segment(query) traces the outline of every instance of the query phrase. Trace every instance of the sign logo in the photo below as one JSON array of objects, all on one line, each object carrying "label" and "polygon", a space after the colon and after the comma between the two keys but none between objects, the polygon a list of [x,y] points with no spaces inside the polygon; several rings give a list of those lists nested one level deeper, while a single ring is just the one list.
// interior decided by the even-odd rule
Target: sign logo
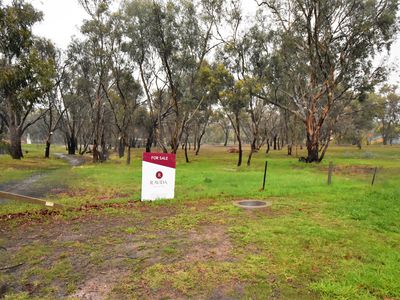
[{"label": "sign logo", "polygon": [[161,179],[163,177],[163,173],[160,171],[159,170],[156,174],[157,179]]}]

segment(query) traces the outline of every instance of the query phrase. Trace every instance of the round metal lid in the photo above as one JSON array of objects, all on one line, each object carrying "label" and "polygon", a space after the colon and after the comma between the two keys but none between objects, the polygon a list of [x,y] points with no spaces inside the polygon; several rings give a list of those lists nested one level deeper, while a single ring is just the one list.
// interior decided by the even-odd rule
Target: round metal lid
[{"label": "round metal lid", "polygon": [[249,200],[239,200],[234,202],[235,205],[242,208],[248,208],[252,209],[257,208],[262,208],[267,207],[271,205],[271,203],[265,201],[252,199],[247,199]]}]

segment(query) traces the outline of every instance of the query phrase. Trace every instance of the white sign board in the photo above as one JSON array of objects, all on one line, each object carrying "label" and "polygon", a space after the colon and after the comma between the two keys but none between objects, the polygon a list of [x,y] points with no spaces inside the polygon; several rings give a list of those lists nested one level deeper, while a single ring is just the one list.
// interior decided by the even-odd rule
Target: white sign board
[{"label": "white sign board", "polygon": [[142,185],[141,200],[143,201],[147,200],[168,199],[173,199],[174,197],[175,176],[176,164],[176,154],[158,153],[143,153],[142,166]]}]

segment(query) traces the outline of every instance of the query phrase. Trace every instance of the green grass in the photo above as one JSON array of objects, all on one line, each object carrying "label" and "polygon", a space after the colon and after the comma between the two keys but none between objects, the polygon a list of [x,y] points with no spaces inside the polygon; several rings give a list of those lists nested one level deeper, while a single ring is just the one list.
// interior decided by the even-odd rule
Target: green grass
[{"label": "green grass", "polygon": [[[30,145],[23,145],[24,158],[20,160],[14,160],[8,155],[0,155],[0,165],[1,169],[0,176],[0,184],[19,180],[26,178],[36,173],[57,169],[67,165],[67,163],[60,159],[55,158],[52,154],[52,159],[44,159],[44,145],[36,145],[32,144]],[[65,148],[58,146],[52,146],[51,151],[53,153],[58,152],[65,153]]]},{"label": "green grass", "polygon": [[[92,253],[91,262],[100,266],[106,264],[112,252],[102,251],[111,245],[121,245],[131,240],[146,243],[137,249],[145,258],[128,257],[126,263],[130,269],[130,276],[124,278],[114,292],[124,296],[143,298],[160,295],[205,298],[215,295],[216,289],[229,298],[260,299],[279,296],[283,299],[400,299],[400,146],[369,146],[359,151],[354,147],[336,147],[330,148],[324,161],[319,164],[305,164],[281,151],[273,151],[267,155],[262,152],[255,154],[251,166],[236,167],[237,154],[228,154],[224,147],[204,147],[198,156],[190,155],[192,161],[186,165],[182,152],[178,154],[175,199],[137,205],[138,210],[129,210],[117,207],[86,213],[99,219],[130,220],[123,224],[109,224],[109,231],[84,242],[68,244],[53,244],[50,250],[42,245],[32,254],[32,247],[21,248],[18,253],[21,260],[31,255],[33,264],[45,251],[52,253],[67,249],[66,257],[46,271],[42,279],[50,284],[60,268],[66,269],[71,292],[79,283],[81,274],[71,275],[69,263],[73,252]],[[69,188],[51,199],[72,206],[78,206],[85,203],[119,203],[140,199],[141,167],[141,151],[134,151],[131,165],[127,166],[123,160],[113,156],[110,161],[97,165],[90,163],[75,168],[66,168],[65,164],[53,159],[43,161],[35,156],[25,159],[28,166],[38,160],[41,169],[62,166],[57,176],[68,178]],[[196,244],[203,245],[203,239],[190,237],[195,233],[210,227],[225,231],[226,237],[217,236],[216,241],[229,237],[231,248],[222,259],[181,260]],[[269,211],[245,211],[232,205],[233,199],[267,199],[273,204]],[[14,178],[27,174],[23,160],[15,164],[7,158],[0,157],[0,164],[13,165],[14,169],[6,171]],[[0,214],[17,212],[27,208],[18,204],[0,205]],[[265,160],[269,160],[266,191],[260,191]],[[327,168],[331,160],[336,168],[331,185],[327,186]],[[60,218],[67,221],[86,217],[84,213],[63,214]],[[378,167],[375,185],[371,187],[372,173],[374,167]],[[8,222],[18,232],[19,220]],[[55,296],[55,291],[42,291],[42,296]],[[24,299],[25,294],[15,292],[16,298]],[[143,262],[148,256],[152,257],[151,264]],[[8,242],[1,238],[0,245]]]},{"label": "green grass", "polygon": [[[373,174],[342,174],[335,174],[333,187],[326,187],[326,175],[323,169],[327,167],[328,161],[332,160],[335,165],[345,167],[349,165],[369,166],[383,168],[379,170],[376,183],[377,189],[385,185],[391,186],[396,183],[392,175],[399,174],[400,168],[399,148],[384,150],[380,146],[366,150],[361,150],[365,153],[376,153],[374,157],[363,158],[362,154],[353,149],[356,153],[351,156],[345,153],[350,153],[350,148],[333,148],[324,161],[318,165],[306,165],[286,156],[283,151],[266,156],[262,153],[258,153],[254,158],[250,167],[236,167],[236,155],[226,153],[224,148],[206,149],[197,157],[192,157],[191,163],[187,164],[183,162],[182,152],[178,154],[176,185],[176,200],[194,200],[207,198],[212,199],[225,198],[252,197],[261,198],[266,196],[297,196],[304,195],[311,196],[322,193],[329,193],[333,197],[349,191],[354,192],[355,188],[370,190],[369,184]],[[107,195],[117,194],[130,197],[134,199],[140,199],[141,166],[140,153],[136,152],[132,166],[126,166],[123,160],[116,159],[100,165],[85,165],[74,169],[73,172],[78,180],[77,184],[81,189],[99,190]],[[266,192],[260,192],[265,159],[269,160]],[[86,178],[82,182],[80,178]]]}]

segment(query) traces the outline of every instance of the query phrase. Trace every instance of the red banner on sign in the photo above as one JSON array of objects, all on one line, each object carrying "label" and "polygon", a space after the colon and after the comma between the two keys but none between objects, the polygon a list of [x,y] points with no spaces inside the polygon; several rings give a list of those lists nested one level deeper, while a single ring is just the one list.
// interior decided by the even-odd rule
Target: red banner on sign
[{"label": "red banner on sign", "polygon": [[175,154],[163,153],[154,153],[144,152],[143,155],[143,161],[172,168],[176,168],[176,156]]}]

